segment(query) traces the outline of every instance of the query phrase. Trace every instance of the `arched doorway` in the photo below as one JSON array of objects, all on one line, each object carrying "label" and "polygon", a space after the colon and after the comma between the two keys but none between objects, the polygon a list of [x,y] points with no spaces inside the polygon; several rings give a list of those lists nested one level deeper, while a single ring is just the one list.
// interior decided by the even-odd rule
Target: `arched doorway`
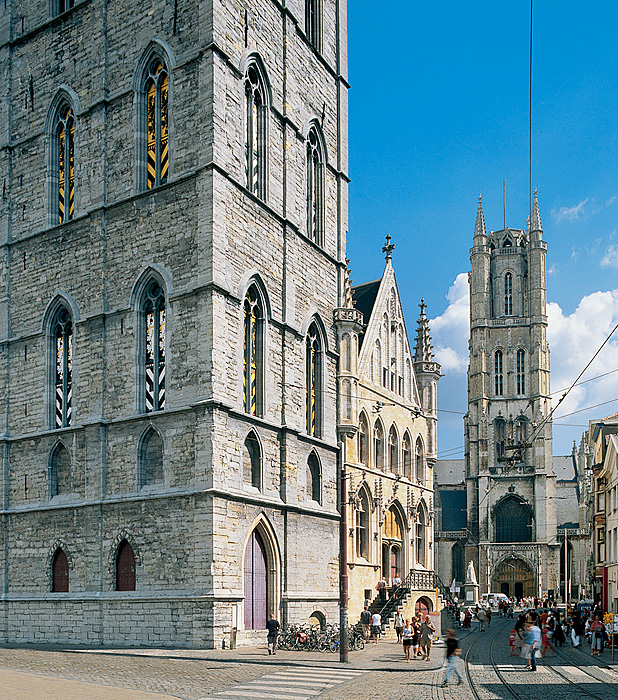
[{"label": "arched doorway", "polygon": [[500,592],[510,597],[514,595],[518,598],[536,595],[536,579],[532,568],[525,560],[515,557],[504,559],[495,569],[492,577],[491,592]]},{"label": "arched doorway", "polygon": [[266,552],[262,538],[257,530],[253,530],[246,546],[244,562],[244,591],[245,595],[244,610],[245,629],[266,629],[267,603],[268,598]]},{"label": "arched doorway", "polygon": [[423,618],[432,611],[433,606],[431,600],[424,596],[416,600],[415,607],[415,614],[421,613]]},{"label": "arched doorway", "polygon": [[403,563],[403,536],[404,530],[402,518],[397,508],[393,505],[389,509],[386,514],[382,529],[382,570],[383,574],[391,584],[397,574],[401,578]]}]

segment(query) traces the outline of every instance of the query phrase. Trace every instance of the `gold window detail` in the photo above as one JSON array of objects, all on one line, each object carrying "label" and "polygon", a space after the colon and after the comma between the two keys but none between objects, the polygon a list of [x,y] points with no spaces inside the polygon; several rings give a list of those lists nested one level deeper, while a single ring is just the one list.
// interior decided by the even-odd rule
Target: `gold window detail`
[{"label": "gold window detail", "polygon": [[66,106],[61,109],[57,127],[58,179],[58,222],[63,223],[73,218],[75,206],[75,121],[70,107]]},{"label": "gold window detail", "polygon": [[169,153],[168,112],[168,100],[169,84],[168,75],[164,65],[158,58],[152,62],[146,84],[147,120],[147,189],[166,183],[168,178]]}]

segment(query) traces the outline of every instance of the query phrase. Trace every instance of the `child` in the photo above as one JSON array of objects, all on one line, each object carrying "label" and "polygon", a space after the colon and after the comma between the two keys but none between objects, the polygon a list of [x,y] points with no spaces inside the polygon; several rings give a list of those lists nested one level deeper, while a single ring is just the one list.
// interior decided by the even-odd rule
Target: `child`
[{"label": "child", "polygon": [[548,626],[544,626],[542,632],[542,657],[545,658],[546,653],[547,649],[551,649],[552,652],[555,656],[555,651],[551,643]]},{"label": "child", "polygon": [[516,640],[518,635],[516,630],[512,629],[510,632],[509,640],[510,652],[510,656],[516,655],[514,653],[514,652],[516,648]]}]

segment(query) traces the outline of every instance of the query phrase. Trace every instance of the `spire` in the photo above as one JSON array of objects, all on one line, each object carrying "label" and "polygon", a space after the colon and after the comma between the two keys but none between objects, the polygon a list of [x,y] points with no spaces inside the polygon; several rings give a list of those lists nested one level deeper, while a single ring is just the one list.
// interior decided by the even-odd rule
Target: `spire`
[{"label": "spire", "polygon": [[431,338],[429,334],[429,329],[428,320],[425,314],[426,305],[423,298],[421,300],[420,309],[421,309],[419,318],[417,322],[417,331],[415,341],[415,347],[414,362],[433,362],[433,356],[431,342]]},{"label": "spire", "polygon": [[484,216],[482,206],[482,198],[479,193],[477,212],[475,226],[474,236],[486,236],[486,230]]},{"label": "spire", "polygon": [[387,261],[391,260],[393,251],[395,247],[395,244],[391,244],[391,238],[390,234],[386,234],[386,245],[382,248],[382,252],[386,253],[385,259]]},{"label": "spire", "polygon": [[534,197],[532,210],[530,224],[530,232],[537,231],[542,232],[542,227],[539,208],[538,201],[537,190],[535,187],[534,193]]},{"label": "spire", "polygon": [[346,257],[345,261],[346,265],[344,276],[344,292],[343,307],[348,309],[353,308],[353,301],[351,289],[352,281],[350,277],[351,270],[350,269],[350,260]]}]

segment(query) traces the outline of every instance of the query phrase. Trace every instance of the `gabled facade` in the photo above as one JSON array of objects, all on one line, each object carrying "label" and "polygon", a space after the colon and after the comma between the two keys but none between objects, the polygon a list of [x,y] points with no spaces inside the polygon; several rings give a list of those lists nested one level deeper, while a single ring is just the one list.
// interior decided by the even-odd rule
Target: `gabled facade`
[{"label": "gabled facade", "polygon": [[341,364],[350,371],[339,378],[343,382],[342,397],[346,396],[345,382],[350,382],[349,403],[343,400],[338,422],[341,432],[349,433],[345,440],[345,466],[348,477],[348,563],[350,587],[350,621],[356,621],[365,602],[374,600],[378,578],[385,576],[389,586],[396,577],[410,580],[414,598],[409,602],[422,610],[435,610],[433,531],[433,468],[436,457],[436,387],[441,367],[433,359],[424,302],[421,306],[415,352],[411,350],[391,259],[391,247],[386,245],[386,264],[382,279],[352,287],[348,300],[349,312],[355,314],[355,325],[347,329],[341,339]]}]

